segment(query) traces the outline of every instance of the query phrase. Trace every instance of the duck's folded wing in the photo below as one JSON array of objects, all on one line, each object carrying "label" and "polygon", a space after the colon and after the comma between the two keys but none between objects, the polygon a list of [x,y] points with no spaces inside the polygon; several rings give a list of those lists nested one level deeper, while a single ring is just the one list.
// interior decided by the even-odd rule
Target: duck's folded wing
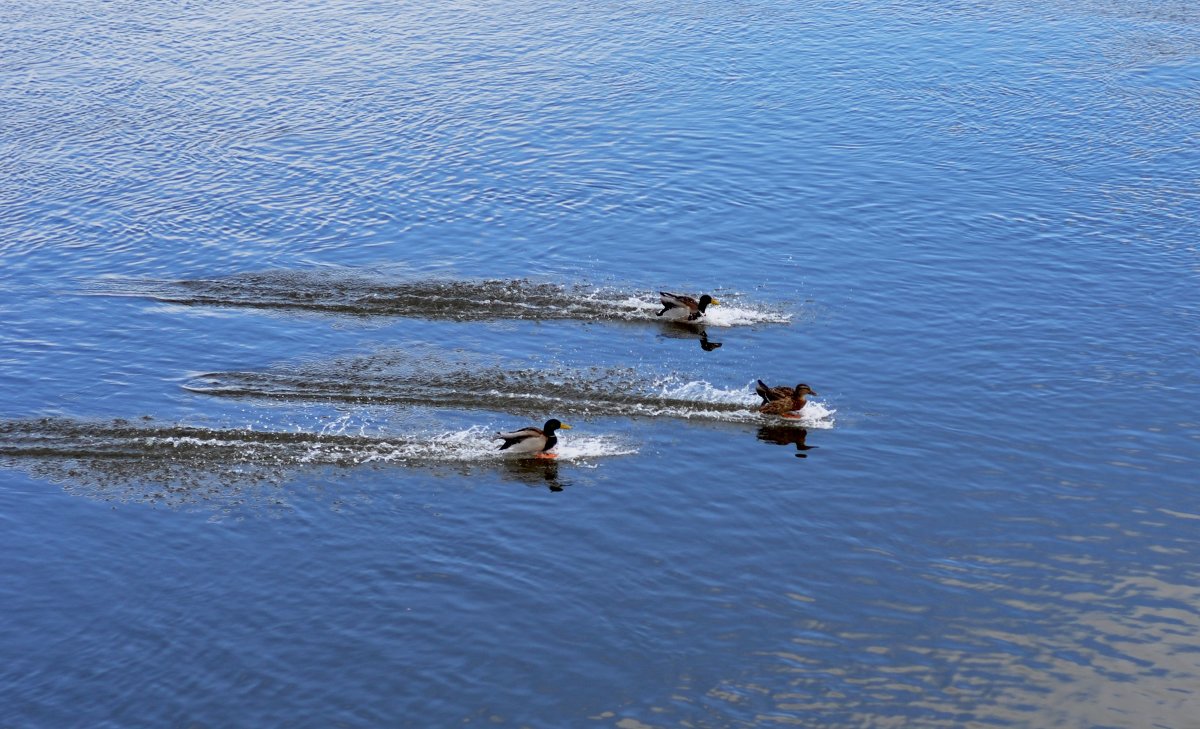
[{"label": "duck's folded wing", "polygon": [[781,415],[791,411],[793,403],[790,399],[777,399],[763,405],[759,408],[759,412],[766,414],[776,414]]},{"label": "duck's folded wing", "polygon": [[677,307],[688,309],[695,309],[699,306],[695,300],[687,296],[669,293],[660,291],[660,300],[662,304],[668,308]]},{"label": "duck's folded wing", "polygon": [[545,435],[540,429],[532,427],[528,427],[508,432],[497,432],[494,437],[499,439],[510,440],[517,442],[532,437]]},{"label": "duck's folded wing", "polygon": [[503,442],[499,449],[501,451],[516,447],[518,452],[525,452],[543,449],[549,440],[540,429],[528,428],[506,433],[498,433],[497,437],[503,438]]}]

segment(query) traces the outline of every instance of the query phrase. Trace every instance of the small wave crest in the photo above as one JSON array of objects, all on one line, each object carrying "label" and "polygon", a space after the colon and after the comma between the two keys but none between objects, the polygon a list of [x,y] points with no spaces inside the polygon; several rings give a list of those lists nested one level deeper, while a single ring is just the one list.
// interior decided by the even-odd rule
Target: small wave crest
[{"label": "small wave crest", "polygon": [[[214,306],[293,310],[359,316],[391,316],[463,321],[515,319],[524,320],[662,321],[655,315],[660,306],[653,292],[633,293],[598,287],[536,282],[524,279],[398,281],[358,274],[300,271],[273,271],[210,279],[169,280],[108,278],[87,282],[83,292],[92,295],[137,297],[186,306]],[[730,303],[709,309],[705,324],[724,327],[790,322],[791,317],[784,312],[746,303]]]}]

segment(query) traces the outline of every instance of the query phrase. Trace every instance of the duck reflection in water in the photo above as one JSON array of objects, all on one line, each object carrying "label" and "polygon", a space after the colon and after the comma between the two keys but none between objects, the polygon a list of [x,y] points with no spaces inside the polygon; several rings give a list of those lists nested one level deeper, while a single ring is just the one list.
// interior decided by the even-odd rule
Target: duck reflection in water
[{"label": "duck reflection in water", "polygon": [[721,347],[722,342],[710,342],[703,323],[695,323],[683,321],[669,321],[664,324],[663,336],[671,338],[686,339],[693,339],[698,338],[702,349],[709,352]]},{"label": "duck reflection in water", "polygon": [[504,470],[508,476],[529,486],[546,486],[552,492],[561,492],[570,483],[561,481],[559,474],[559,464],[557,460],[551,459],[525,458],[504,459]]},{"label": "duck reflection in water", "polygon": [[808,432],[805,428],[787,425],[761,426],[756,436],[760,441],[785,446],[795,444],[797,452],[794,457],[801,458],[807,458],[806,451],[817,447],[805,444]]}]

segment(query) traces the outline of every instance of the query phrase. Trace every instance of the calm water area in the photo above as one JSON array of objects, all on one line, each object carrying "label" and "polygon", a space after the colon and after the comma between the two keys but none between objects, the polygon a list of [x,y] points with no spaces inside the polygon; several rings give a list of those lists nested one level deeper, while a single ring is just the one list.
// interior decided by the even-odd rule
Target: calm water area
[{"label": "calm water area", "polygon": [[[0,2],[0,727],[25,728],[411,727],[1200,727],[1200,5],[1182,0],[897,0],[762,2],[13,2]],[[568,423],[556,461],[504,458],[489,434],[555,417]],[[753,414],[755,379],[816,390],[798,421]],[[704,327],[656,318],[658,290],[717,297]]]}]

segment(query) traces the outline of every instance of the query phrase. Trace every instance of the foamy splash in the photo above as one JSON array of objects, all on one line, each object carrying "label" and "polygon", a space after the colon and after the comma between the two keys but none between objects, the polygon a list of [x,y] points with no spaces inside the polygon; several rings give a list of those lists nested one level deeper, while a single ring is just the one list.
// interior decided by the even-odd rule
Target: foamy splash
[{"label": "foamy splash", "polygon": [[[799,426],[816,429],[833,429],[835,421],[834,416],[837,410],[829,408],[821,402],[809,400],[803,409],[794,415],[798,417],[792,421]],[[784,421],[790,419],[779,418]],[[761,416],[766,418],[771,416]]]}]

